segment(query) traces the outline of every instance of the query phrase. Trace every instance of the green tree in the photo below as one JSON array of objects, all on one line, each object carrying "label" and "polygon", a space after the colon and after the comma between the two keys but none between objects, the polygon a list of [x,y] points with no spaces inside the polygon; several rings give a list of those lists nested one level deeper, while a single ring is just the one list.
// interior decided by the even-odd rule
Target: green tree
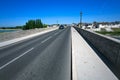
[{"label": "green tree", "polygon": [[24,30],[33,29],[35,28],[35,21],[33,20],[28,20],[30,21],[26,22],[26,24],[23,28]]},{"label": "green tree", "polygon": [[27,24],[26,24],[29,28],[30,29],[34,29],[35,27],[35,20],[29,20]]},{"label": "green tree", "polygon": [[39,19],[35,19],[37,20],[29,20],[29,21],[25,23],[27,24],[23,26],[23,30],[25,30],[37,28],[43,28],[47,26],[45,25],[43,25],[42,21]]},{"label": "green tree", "polygon": [[43,28],[43,25],[40,19],[37,19],[36,22],[36,28]]},{"label": "green tree", "polygon": [[44,23],[43,28],[47,28],[47,25],[45,24]]},{"label": "green tree", "polygon": [[15,29],[22,29],[24,27],[22,26],[16,26]]}]

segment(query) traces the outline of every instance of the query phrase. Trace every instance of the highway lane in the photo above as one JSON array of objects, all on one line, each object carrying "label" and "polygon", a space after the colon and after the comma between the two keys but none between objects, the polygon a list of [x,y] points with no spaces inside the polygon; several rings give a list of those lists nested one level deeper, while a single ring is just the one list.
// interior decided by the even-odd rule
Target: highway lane
[{"label": "highway lane", "polygon": [[[27,49],[32,48],[32,46],[35,46],[39,43],[43,41],[47,38],[51,36],[53,36],[54,33],[58,33],[62,31],[56,30],[51,32],[50,32],[43,35],[38,36],[30,39],[19,42],[8,46],[6,46],[2,48],[0,48],[0,66],[11,60],[12,58],[13,56],[13,58],[16,57],[21,54],[21,51],[25,52]],[[5,59],[6,58],[8,59]]]},{"label": "highway lane", "polygon": [[63,30],[56,30],[39,36],[26,40],[16,43],[10,46],[6,46],[6,47],[0,49],[0,80],[70,80],[71,78],[71,32],[70,28],[67,28]]}]

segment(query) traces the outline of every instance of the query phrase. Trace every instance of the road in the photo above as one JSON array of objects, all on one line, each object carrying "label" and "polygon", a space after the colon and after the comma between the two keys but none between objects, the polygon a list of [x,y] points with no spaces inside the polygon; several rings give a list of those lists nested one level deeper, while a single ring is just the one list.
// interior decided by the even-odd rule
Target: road
[{"label": "road", "polygon": [[18,42],[11,45],[0,48],[0,80],[71,80],[71,32],[70,28],[68,28],[61,30],[57,30],[50,32],[44,34],[36,37]]}]

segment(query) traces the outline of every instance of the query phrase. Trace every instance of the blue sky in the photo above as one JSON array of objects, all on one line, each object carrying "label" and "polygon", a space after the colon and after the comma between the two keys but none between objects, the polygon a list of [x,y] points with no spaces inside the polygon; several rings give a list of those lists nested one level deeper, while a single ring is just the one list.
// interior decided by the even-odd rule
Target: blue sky
[{"label": "blue sky", "polygon": [[81,10],[83,13],[83,22],[103,21],[120,21],[120,0],[0,0],[0,26],[12,26],[23,25],[30,19],[41,19],[43,23],[49,24],[53,24],[58,22],[59,23],[65,23],[69,24],[74,22],[77,23],[79,22],[79,18],[80,12]]}]

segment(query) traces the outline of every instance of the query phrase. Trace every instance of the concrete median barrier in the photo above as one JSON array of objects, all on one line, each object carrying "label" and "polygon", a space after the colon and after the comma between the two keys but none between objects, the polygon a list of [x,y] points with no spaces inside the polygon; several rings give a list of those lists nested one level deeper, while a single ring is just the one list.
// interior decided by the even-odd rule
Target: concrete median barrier
[{"label": "concrete median barrier", "polygon": [[111,61],[118,69],[120,72],[120,41],[116,39],[106,36],[100,34],[90,31],[85,30],[75,27],[76,30],[86,39],[91,43],[92,43],[92,46],[93,44],[95,48],[99,51],[106,57],[107,57],[107,59]]}]

